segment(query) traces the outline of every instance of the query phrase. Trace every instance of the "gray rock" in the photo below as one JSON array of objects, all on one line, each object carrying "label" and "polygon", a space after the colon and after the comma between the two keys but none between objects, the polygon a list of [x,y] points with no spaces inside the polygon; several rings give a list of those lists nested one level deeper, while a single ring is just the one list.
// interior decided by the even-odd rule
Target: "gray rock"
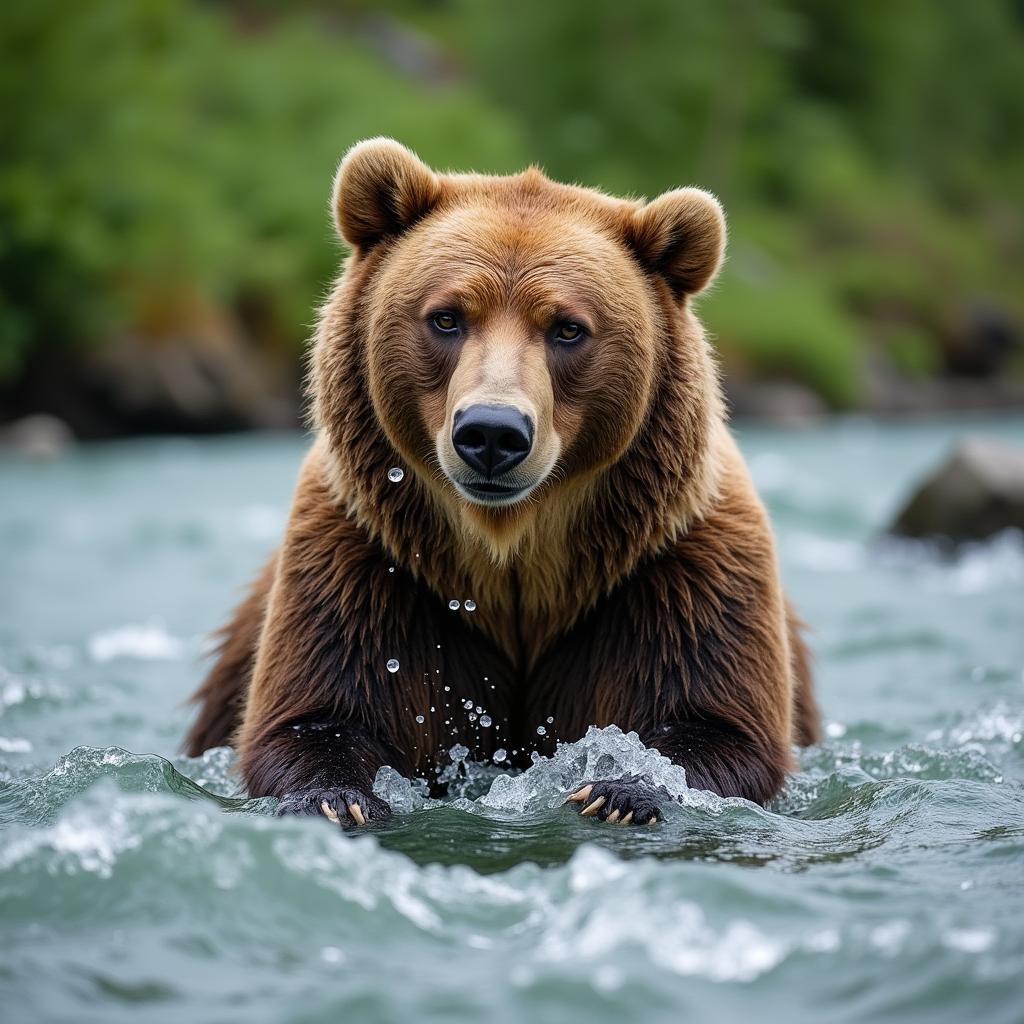
[{"label": "gray rock", "polygon": [[209,432],[248,428],[292,428],[299,420],[292,373],[270,354],[249,343],[233,324],[213,318],[186,331],[152,340],[130,336],[111,341],[92,354],[82,376],[126,432]]},{"label": "gray rock", "polygon": [[890,532],[900,536],[945,538],[957,542],[983,539],[1009,527],[1024,530],[1024,451],[985,437],[971,437],[960,442],[942,466],[920,484],[894,522]]},{"label": "gray rock", "polygon": [[0,447],[8,448],[26,457],[41,460],[51,460],[61,457],[75,442],[75,437],[70,428],[60,419],[54,416],[40,413],[26,416],[7,424],[0,432]]}]

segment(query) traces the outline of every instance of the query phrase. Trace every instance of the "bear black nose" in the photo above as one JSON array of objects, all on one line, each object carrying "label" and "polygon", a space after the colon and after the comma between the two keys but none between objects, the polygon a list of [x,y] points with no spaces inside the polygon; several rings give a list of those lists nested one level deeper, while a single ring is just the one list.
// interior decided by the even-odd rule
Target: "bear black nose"
[{"label": "bear black nose", "polygon": [[532,446],[533,427],[529,418],[515,407],[503,405],[475,405],[455,414],[452,437],[454,448],[464,462],[479,473],[489,478],[498,476],[514,468],[526,458]]}]

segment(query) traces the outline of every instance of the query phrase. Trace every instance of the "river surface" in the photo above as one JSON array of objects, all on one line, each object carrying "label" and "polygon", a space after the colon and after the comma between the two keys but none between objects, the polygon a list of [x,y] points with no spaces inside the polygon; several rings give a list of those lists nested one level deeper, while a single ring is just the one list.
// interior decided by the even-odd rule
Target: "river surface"
[{"label": "river surface", "polygon": [[[742,428],[740,439],[775,522],[786,585],[812,629],[828,741],[801,754],[801,770],[770,809],[685,789],[679,771],[616,730],[595,731],[517,777],[470,764],[446,801],[431,801],[394,773],[382,772],[377,787],[401,813],[361,835],[344,835],[324,820],[275,820],[271,802],[240,798],[226,749],[193,761],[175,755],[189,716],[183,702],[200,677],[206,633],[218,623],[279,536],[305,440],[295,435],[143,441],[84,447],[52,465],[0,457],[0,1016],[6,1022],[563,1022],[586,1021],[928,1022],[1021,1024],[1024,1006],[1024,545],[1010,534],[946,560],[926,547],[878,543],[878,533],[908,488],[962,432],[984,432],[1024,444],[1024,419],[883,426],[853,419],[799,434]],[[625,830],[580,817],[560,805],[567,787],[584,776],[643,768],[680,796],[660,826]]]}]

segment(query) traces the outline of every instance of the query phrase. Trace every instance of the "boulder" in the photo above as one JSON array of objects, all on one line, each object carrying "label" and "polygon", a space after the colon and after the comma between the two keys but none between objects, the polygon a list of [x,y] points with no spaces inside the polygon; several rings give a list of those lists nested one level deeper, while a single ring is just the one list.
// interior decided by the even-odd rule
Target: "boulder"
[{"label": "boulder", "polygon": [[960,442],[943,464],[919,485],[893,523],[890,532],[899,536],[942,538],[957,542],[983,539],[1009,527],[1024,530],[1024,450],[986,437],[971,437]]},{"label": "boulder", "polygon": [[62,457],[75,443],[75,436],[66,423],[52,415],[37,413],[20,418],[0,429],[0,447],[12,450],[24,457],[45,461],[53,460]]}]

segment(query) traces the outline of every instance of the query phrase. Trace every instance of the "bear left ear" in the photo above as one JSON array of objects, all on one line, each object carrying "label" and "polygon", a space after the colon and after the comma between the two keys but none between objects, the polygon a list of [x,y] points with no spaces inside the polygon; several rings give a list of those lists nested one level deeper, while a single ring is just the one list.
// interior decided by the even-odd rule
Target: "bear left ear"
[{"label": "bear left ear", "polygon": [[440,196],[441,185],[437,175],[412,152],[393,139],[380,137],[359,142],[347,152],[339,167],[334,184],[333,209],[338,229],[342,237],[356,249],[367,249],[386,236],[400,234],[431,209]]},{"label": "bear left ear", "polygon": [[726,235],[725,217],[718,200],[709,193],[697,188],[684,188],[665,193],[635,212],[629,227],[629,241],[644,265],[665,279],[676,298],[700,292],[711,283],[721,264],[724,254]]}]

